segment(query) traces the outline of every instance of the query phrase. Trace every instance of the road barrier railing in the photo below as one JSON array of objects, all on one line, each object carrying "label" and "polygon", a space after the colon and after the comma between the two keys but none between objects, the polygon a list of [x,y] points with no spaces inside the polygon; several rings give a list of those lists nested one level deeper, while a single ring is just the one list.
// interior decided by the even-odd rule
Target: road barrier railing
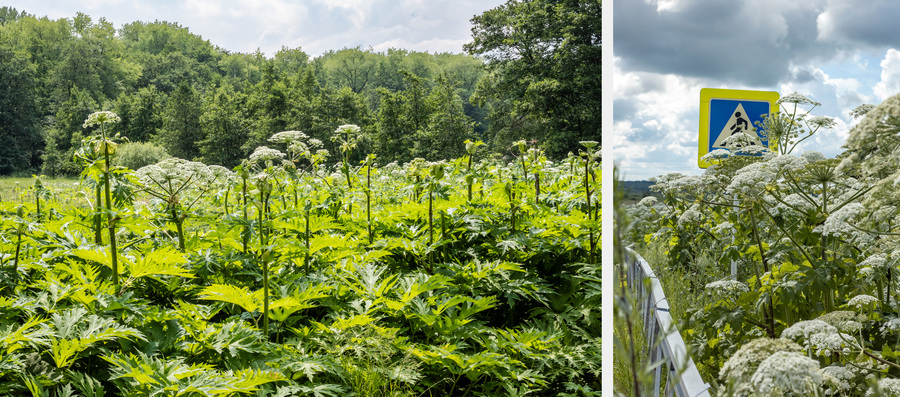
[{"label": "road barrier railing", "polygon": [[664,364],[655,366],[653,376],[654,381],[653,388],[647,395],[654,395],[660,391],[662,370],[667,369],[665,396],[692,397],[709,397],[710,385],[703,380],[691,357],[687,354],[687,348],[682,337],[675,326],[669,311],[669,306],[661,284],[649,264],[638,254],[630,249],[626,249],[627,275],[627,282],[634,292],[635,302],[641,310],[648,350],[650,354],[649,363],[657,363],[663,360]]}]

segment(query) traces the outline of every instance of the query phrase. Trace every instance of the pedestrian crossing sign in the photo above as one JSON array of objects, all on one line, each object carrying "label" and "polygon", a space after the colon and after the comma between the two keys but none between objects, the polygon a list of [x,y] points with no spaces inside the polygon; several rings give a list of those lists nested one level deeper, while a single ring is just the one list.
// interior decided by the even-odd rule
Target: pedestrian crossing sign
[{"label": "pedestrian crossing sign", "polygon": [[716,149],[725,149],[724,142],[726,138],[742,133],[747,135],[754,143],[765,147],[768,143],[758,124],[762,122],[766,115],[777,110],[776,102],[779,98],[778,92],[704,88],[700,91],[700,110],[698,164],[701,168],[706,168],[711,164],[702,160],[703,156]]}]

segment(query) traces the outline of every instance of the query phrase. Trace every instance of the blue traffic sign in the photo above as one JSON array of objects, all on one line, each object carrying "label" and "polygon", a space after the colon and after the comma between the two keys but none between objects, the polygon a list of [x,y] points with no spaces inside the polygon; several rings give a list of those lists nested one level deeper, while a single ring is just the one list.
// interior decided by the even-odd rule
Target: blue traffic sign
[{"label": "blue traffic sign", "polygon": [[717,149],[725,149],[724,141],[729,137],[739,134],[746,134],[755,144],[765,147],[769,146],[766,137],[760,134],[759,125],[769,113],[777,109],[775,103],[779,97],[778,92],[719,89],[703,88],[701,92],[700,117],[700,132],[698,161],[701,168],[705,168],[710,164],[700,159],[706,154]]}]

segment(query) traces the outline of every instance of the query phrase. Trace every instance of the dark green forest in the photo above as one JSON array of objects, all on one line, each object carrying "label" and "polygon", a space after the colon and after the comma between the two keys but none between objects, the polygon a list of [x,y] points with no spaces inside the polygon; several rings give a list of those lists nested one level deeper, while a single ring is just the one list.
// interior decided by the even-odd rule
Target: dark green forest
[{"label": "dark green forest", "polygon": [[555,159],[578,150],[580,140],[600,140],[600,1],[511,1],[472,19],[472,40],[465,48],[466,54],[416,52],[399,49],[377,52],[359,47],[334,50],[313,58],[301,49],[284,47],[270,58],[261,53],[235,53],[219,47],[177,24],[163,21],[126,23],[119,29],[102,17],[82,14],[55,20],[0,6],[0,175],[44,174],[53,176],[76,175],[82,168],[73,157],[92,130],[81,125],[91,112],[113,110],[123,120],[111,131],[133,143],[141,142],[141,152],[150,162],[166,155],[232,168],[279,131],[297,130],[321,141],[331,153],[340,153],[330,138],[338,125],[356,124],[363,130],[356,161],[373,152],[381,163],[406,162],[418,157],[434,160],[463,156],[465,140],[484,140],[493,155],[511,155],[513,142],[524,139]]}]

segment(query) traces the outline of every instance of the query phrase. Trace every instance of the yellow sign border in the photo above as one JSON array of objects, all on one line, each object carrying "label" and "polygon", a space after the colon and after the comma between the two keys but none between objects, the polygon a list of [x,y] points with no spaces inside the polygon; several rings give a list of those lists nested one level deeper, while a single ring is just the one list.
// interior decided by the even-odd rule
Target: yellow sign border
[{"label": "yellow sign border", "polygon": [[770,109],[778,110],[776,103],[780,97],[780,93],[773,91],[763,91],[747,90],[727,89],[704,88],[700,89],[699,135],[698,158],[698,164],[700,168],[706,168],[712,164],[700,160],[704,155],[708,154],[709,141],[710,137],[709,128],[710,108],[710,99],[740,100],[765,101],[770,102]]}]

